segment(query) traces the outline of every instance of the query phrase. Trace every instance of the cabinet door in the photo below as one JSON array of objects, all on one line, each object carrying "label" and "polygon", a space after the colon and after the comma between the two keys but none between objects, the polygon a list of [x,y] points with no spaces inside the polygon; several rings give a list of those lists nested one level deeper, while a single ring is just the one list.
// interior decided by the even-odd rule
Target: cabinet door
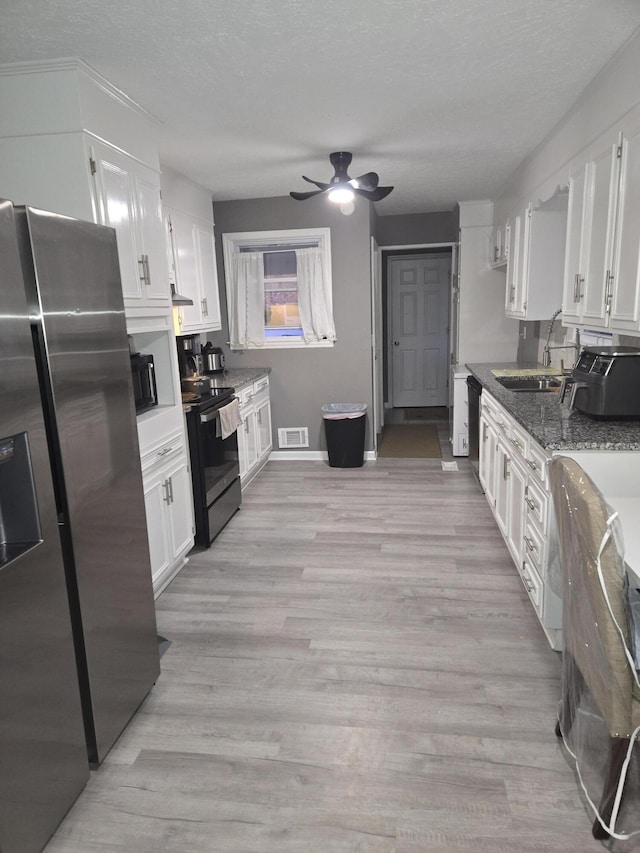
[{"label": "cabinet door", "polygon": [[617,214],[615,249],[613,268],[613,294],[611,304],[610,325],[623,330],[638,330],[639,324],[640,267],[639,261],[640,231],[640,127],[632,134],[622,139],[621,151],[621,165],[619,198]]},{"label": "cabinet door", "polygon": [[582,319],[585,276],[586,276],[586,247],[590,236],[586,233],[587,215],[585,208],[588,164],[583,164],[571,175],[569,183],[567,236],[565,255],[565,273],[563,295],[563,320],[572,320],[577,323]]},{"label": "cabinet door", "polygon": [[587,190],[588,234],[587,262],[585,280],[585,291],[583,303],[583,319],[593,327],[604,327],[608,325],[608,316],[613,258],[613,245],[618,179],[618,144],[617,140],[610,140],[594,154],[589,165]]},{"label": "cabinet door", "polygon": [[261,459],[268,454],[272,446],[272,435],[271,424],[270,403],[269,398],[256,404],[257,449],[258,458]]},{"label": "cabinet door", "polygon": [[503,438],[499,437],[496,444],[495,463],[496,468],[495,473],[495,512],[496,520],[501,531],[506,539],[508,527],[508,509],[509,493],[510,459],[509,450]]},{"label": "cabinet door", "polygon": [[496,460],[497,433],[492,423],[481,414],[480,421],[479,466],[479,476],[480,482],[484,489],[488,501],[491,506],[495,506],[495,482]]},{"label": "cabinet door", "polygon": [[192,219],[186,215],[174,210],[169,210],[168,216],[174,254],[175,282],[176,289],[181,295],[189,298],[193,301],[193,305],[180,306],[179,312],[180,318],[180,328],[182,333],[193,333],[202,329],[203,317],[199,283],[199,274],[197,252]]},{"label": "cabinet door", "polygon": [[137,230],[138,256],[144,256],[145,276],[143,299],[145,305],[170,306],[170,290],[165,248],[159,176],[151,170],[137,163],[136,170],[133,175],[137,213]]},{"label": "cabinet door", "polygon": [[171,535],[171,555],[172,559],[192,547],[194,539],[194,521],[192,505],[192,495],[191,482],[186,462],[182,461],[171,470],[168,476],[169,501],[168,505],[168,519]]},{"label": "cabinet door", "polygon": [[99,223],[114,228],[116,232],[122,286],[124,299],[137,304],[143,299],[144,277],[143,259],[138,256],[134,233],[136,212],[129,158],[99,143],[94,143],[91,147],[91,154],[94,165],[94,175]]},{"label": "cabinet door", "polygon": [[212,229],[195,222],[194,227],[194,237],[197,249],[197,255],[199,262],[199,277],[201,294],[202,324],[202,331],[221,330],[221,317],[214,237]]},{"label": "cabinet door", "polygon": [[255,410],[253,406],[240,411],[243,422],[238,429],[238,440],[239,462],[241,480],[253,468],[257,461],[258,457],[257,449],[258,443],[256,424]]},{"label": "cabinet door", "polygon": [[172,560],[171,545],[169,538],[170,532],[165,522],[168,497],[166,478],[159,476],[152,479],[145,487],[144,496],[152,576],[154,583],[169,567]]},{"label": "cabinet door", "polygon": [[522,216],[516,216],[510,224],[509,247],[509,253],[507,259],[506,286],[506,299],[505,306],[507,316],[518,316],[519,306],[518,307],[520,280],[522,270],[521,263],[521,256],[523,240],[522,221]]},{"label": "cabinet door", "polygon": [[506,541],[515,563],[519,566],[523,559],[525,514],[524,507],[525,490],[527,477],[524,467],[512,456],[508,466],[508,488],[507,531]]}]

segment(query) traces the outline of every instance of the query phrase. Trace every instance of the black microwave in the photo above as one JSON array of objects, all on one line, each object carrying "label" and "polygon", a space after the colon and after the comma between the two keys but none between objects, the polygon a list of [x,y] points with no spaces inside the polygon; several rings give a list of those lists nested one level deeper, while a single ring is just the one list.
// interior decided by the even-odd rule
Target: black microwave
[{"label": "black microwave", "polygon": [[131,353],[130,358],[136,415],[146,411],[158,405],[158,400],[153,358],[151,354]]}]

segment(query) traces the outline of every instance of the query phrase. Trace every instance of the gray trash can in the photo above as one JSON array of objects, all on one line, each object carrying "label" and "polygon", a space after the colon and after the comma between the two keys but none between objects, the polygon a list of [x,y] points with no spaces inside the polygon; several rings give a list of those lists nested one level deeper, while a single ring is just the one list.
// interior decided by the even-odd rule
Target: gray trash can
[{"label": "gray trash can", "polygon": [[331,403],[322,406],[329,462],[330,467],[350,468],[361,467],[364,462],[365,430],[367,405],[363,403]]}]

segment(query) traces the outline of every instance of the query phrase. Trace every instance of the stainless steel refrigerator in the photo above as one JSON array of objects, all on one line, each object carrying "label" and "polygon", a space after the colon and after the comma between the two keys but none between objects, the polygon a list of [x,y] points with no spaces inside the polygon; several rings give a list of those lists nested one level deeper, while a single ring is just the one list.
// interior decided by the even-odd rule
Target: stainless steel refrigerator
[{"label": "stainless steel refrigerator", "polygon": [[159,657],[129,355],[114,230],[4,201],[0,205],[0,546],[0,850],[4,853],[30,853],[41,849],[85,784],[89,765],[99,765],[159,675]]}]

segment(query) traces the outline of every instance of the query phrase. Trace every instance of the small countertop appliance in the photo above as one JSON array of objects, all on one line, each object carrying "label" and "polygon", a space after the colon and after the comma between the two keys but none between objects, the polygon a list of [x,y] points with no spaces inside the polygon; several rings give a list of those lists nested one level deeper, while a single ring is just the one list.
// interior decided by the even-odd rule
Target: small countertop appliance
[{"label": "small countertop appliance", "polygon": [[625,346],[612,346],[608,347],[585,347],[582,352],[572,374],[573,382],[571,401],[571,407],[587,415],[598,418],[640,418],[640,348]]},{"label": "small countertop appliance", "polygon": [[224,372],[225,358],[222,348],[215,346],[209,342],[201,348],[202,367],[205,374],[217,374]]}]

